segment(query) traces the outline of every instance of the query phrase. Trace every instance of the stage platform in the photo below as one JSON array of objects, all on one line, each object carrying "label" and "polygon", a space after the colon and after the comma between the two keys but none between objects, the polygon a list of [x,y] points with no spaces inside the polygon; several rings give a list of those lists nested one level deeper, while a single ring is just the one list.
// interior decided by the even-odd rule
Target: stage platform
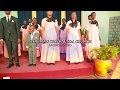
[{"label": "stage platform", "polygon": [[14,64],[14,66],[10,68],[6,68],[6,67],[8,64],[8,59],[2,58],[0,58],[0,79],[2,79],[4,77],[10,77],[10,79],[62,79],[75,77],[82,76],[87,76],[93,74],[93,65],[89,63],[88,63],[85,61],[81,63],[77,64],[70,64],[69,66],[65,60],[65,54],[61,54],[61,60],[60,62],[56,62],[56,65],[49,65],[41,63],[40,62],[38,57],[37,61],[37,65],[36,67],[34,66],[29,67],[28,64],[28,56],[26,55],[19,57],[20,59],[20,65],[21,65],[20,67],[16,67]]}]

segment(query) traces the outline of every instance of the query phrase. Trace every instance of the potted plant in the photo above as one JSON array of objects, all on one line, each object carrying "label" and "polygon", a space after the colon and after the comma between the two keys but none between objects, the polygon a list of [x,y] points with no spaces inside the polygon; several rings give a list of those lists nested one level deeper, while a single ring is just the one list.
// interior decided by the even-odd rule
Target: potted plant
[{"label": "potted plant", "polygon": [[102,77],[106,77],[108,72],[110,73],[112,64],[111,61],[111,60],[115,59],[119,52],[119,48],[116,46],[107,45],[103,45],[103,46],[99,48],[95,48],[91,50],[91,54],[92,58],[95,54],[96,57],[95,64],[95,74],[98,76]]}]

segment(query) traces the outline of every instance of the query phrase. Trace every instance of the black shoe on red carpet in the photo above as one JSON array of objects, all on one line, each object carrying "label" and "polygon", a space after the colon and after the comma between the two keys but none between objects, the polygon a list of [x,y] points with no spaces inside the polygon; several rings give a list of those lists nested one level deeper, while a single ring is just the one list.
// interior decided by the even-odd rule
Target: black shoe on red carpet
[{"label": "black shoe on red carpet", "polygon": [[55,65],[55,63],[52,63],[52,65]]},{"label": "black shoe on red carpet", "polygon": [[20,64],[18,63],[16,63],[16,67],[20,67]]},{"label": "black shoe on red carpet", "polygon": [[33,66],[36,66],[36,64],[33,64]]},{"label": "black shoe on red carpet", "polygon": [[6,67],[8,68],[12,68],[10,67],[14,66],[13,62],[12,64],[10,64]]},{"label": "black shoe on red carpet", "polygon": [[51,65],[51,63],[47,63],[47,65]]},{"label": "black shoe on red carpet", "polygon": [[32,66],[34,64],[30,64],[27,66]]},{"label": "black shoe on red carpet", "polygon": [[80,64],[78,62],[74,64]]},{"label": "black shoe on red carpet", "polygon": [[67,62],[68,65],[70,65],[70,62]]}]

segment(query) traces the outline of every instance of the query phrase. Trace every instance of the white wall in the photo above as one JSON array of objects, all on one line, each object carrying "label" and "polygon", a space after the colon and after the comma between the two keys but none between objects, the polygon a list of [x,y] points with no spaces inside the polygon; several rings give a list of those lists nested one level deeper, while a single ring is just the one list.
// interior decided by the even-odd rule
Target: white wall
[{"label": "white wall", "polygon": [[[12,11],[11,14],[12,15],[15,17],[18,17],[17,12],[18,11]],[[4,11],[0,11],[0,18],[4,17],[5,15]]]}]

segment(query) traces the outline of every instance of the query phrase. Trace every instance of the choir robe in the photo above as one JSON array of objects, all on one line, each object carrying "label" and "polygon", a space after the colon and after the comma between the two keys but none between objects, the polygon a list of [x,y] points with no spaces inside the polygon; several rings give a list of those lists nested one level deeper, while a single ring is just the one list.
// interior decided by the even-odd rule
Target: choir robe
[{"label": "choir robe", "polygon": [[22,25],[20,30],[22,33],[22,49],[23,51],[27,51],[26,47],[27,35],[29,31],[28,30],[29,26],[26,27],[28,28],[23,28]]}]

